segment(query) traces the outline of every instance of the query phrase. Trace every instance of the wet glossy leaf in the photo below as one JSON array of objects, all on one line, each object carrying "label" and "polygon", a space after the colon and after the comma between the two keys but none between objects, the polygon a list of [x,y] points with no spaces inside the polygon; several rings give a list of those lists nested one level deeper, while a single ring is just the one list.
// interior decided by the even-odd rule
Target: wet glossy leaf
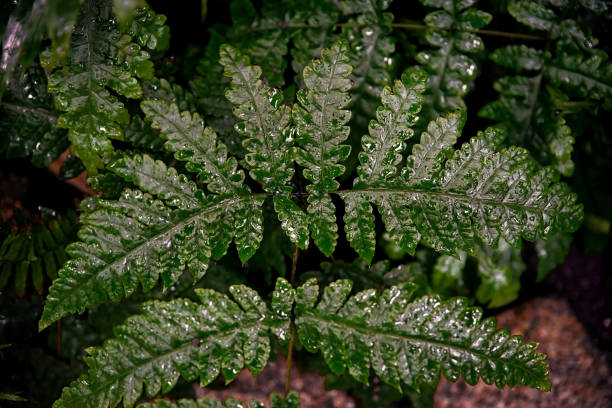
[{"label": "wet glossy leaf", "polygon": [[476,297],[479,302],[485,304],[491,308],[503,306],[513,301],[518,297],[520,286],[520,278],[522,273],[526,267],[522,260],[520,249],[511,246],[505,241],[501,239],[498,248],[493,249],[488,247],[478,247],[476,257],[478,261],[478,272],[481,282],[476,292]]},{"label": "wet glossy leaf", "polygon": [[[557,182],[557,176],[551,168],[536,169],[524,149],[512,147],[495,152],[503,139],[503,131],[490,127],[454,152],[453,148],[464,122],[463,114],[450,114],[430,123],[427,132],[423,132],[420,143],[414,146],[412,153],[407,159],[401,176],[383,186],[351,190],[340,193],[349,207],[356,208],[355,201],[379,201],[387,197],[392,200],[396,210],[403,207],[410,221],[405,221],[404,234],[410,234],[410,243],[421,241],[442,253],[453,254],[460,250],[472,253],[477,242],[496,247],[500,237],[517,246],[521,237],[534,241],[538,235],[547,237],[557,231],[573,231],[580,225],[582,218],[582,206],[576,203],[576,197],[565,184]],[[398,223],[391,223],[392,229],[401,228]]]},{"label": "wet glossy leaf", "polygon": [[47,79],[42,69],[37,64],[27,70],[22,78],[13,78],[0,106],[0,151],[5,150],[7,158],[11,158],[31,156],[32,163],[38,167],[45,167],[52,163],[69,145],[66,131],[55,127],[59,113],[54,109],[54,97],[47,92]]},{"label": "wet glossy leaf", "polygon": [[[73,153],[81,159],[92,175],[103,165],[102,157],[111,153],[113,149],[110,139],[122,139],[123,135],[120,125],[129,123],[129,115],[122,102],[108,90],[128,98],[140,98],[143,92],[136,77],[148,78],[152,77],[152,64],[149,60],[149,54],[132,42],[129,36],[121,35],[115,21],[107,17],[108,7],[107,1],[103,2],[88,0],[81,13],[75,33],[72,37],[67,63],[49,77],[49,91],[56,94],[56,107],[64,113],[58,118],[57,127],[68,129]],[[52,66],[49,52],[40,57],[44,66]]]},{"label": "wet glossy leaf", "polygon": [[427,76],[424,71],[416,70],[407,70],[402,76],[401,81],[396,79],[393,88],[386,86],[383,90],[380,97],[382,105],[376,112],[376,120],[371,121],[369,127],[369,133],[362,137],[361,146],[363,151],[359,153],[359,160],[361,164],[357,168],[358,177],[355,181],[356,186],[361,184],[371,186],[391,179],[397,175],[397,167],[402,159],[401,153],[405,148],[405,141],[413,136],[412,126],[416,124],[423,100],[422,94],[425,90]]},{"label": "wet glossy leaf", "polygon": [[417,60],[430,75],[427,94],[422,115],[424,124],[443,114],[460,109],[465,109],[464,95],[468,93],[477,74],[476,62],[465,54],[475,53],[484,49],[483,40],[477,35],[469,30],[476,30],[485,27],[491,20],[492,16],[488,13],[471,8],[474,2],[460,0],[438,1],[420,0],[424,5],[443,9],[429,13],[425,18],[425,23],[430,28],[427,32],[425,37],[428,43],[436,48],[431,50],[421,51],[416,56]]},{"label": "wet glossy leaf", "polygon": [[344,109],[349,102],[348,91],[351,85],[348,77],[352,69],[348,62],[348,45],[344,42],[338,42],[328,49],[323,49],[320,60],[315,60],[304,69],[303,76],[307,89],[299,92],[297,98],[299,103],[294,105],[292,113],[296,128],[297,143],[301,147],[297,152],[297,162],[304,167],[303,176],[312,183],[306,186],[306,190],[310,193],[308,210],[310,227],[315,243],[324,254],[331,254],[335,246],[337,228],[334,221],[334,206],[327,193],[336,190],[340,184],[335,179],[342,175],[345,169],[341,163],[349,156],[350,146],[340,144],[347,139],[350,129],[346,124],[350,118],[350,112]]},{"label": "wet glossy leaf", "polygon": [[146,100],[141,103],[141,107],[148,120],[152,122],[152,127],[161,131],[162,138],[166,139],[165,149],[174,153],[176,160],[186,161],[186,170],[200,173],[200,179],[207,184],[210,192],[220,195],[240,195],[248,192],[248,188],[244,186],[244,173],[237,169],[237,162],[235,158],[228,155],[225,145],[217,142],[217,136],[213,129],[205,126],[203,121],[197,113],[191,115],[188,111],[180,112],[176,104],[169,104],[161,100]]},{"label": "wet glossy leaf", "polygon": [[261,79],[261,68],[257,66],[252,66],[248,57],[244,56],[236,49],[230,46],[222,45],[220,52],[220,63],[224,68],[224,74],[231,78],[230,88],[226,93],[227,99],[235,106],[234,115],[240,120],[236,125],[236,131],[244,137],[243,145],[247,152],[245,160],[252,178],[263,184],[265,190],[271,192],[287,192],[292,190],[288,184],[294,174],[293,161],[293,147],[294,141],[292,132],[290,128],[291,113],[290,108],[282,104],[283,100],[283,93],[265,85]]},{"label": "wet glossy leaf", "polygon": [[109,170],[136,186],[141,190],[125,190],[118,200],[96,200],[94,210],[85,213],[81,221],[84,225],[79,232],[80,241],[71,245],[67,250],[72,258],[60,271],[60,277],[51,288],[40,324],[41,329],[68,313],[81,312],[92,305],[109,298],[115,302],[131,294],[140,284],[146,292],[156,285],[160,277],[165,287],[172,285],[187,267],[196,282],[205,274],[211,256],[220,259],[234,237],[243,263],[257,250],[263,231],[261,213],[262,197],[256,195],[238,196],[223,198],[212,195],[208,197],[189,179],[172,168],[167,168],[163,162],[153,160],[146,155],[118,159],[109,165]]},{"label": "wet glossy leaf", "polygon": [[[54,403],[54,408],[73,407],[116,407],[122,400],[125,407],[133,407],[143,393],[149,397],[170,391],[181,377],[188,381],[199,379],[202,386],[212,382],[221,372],[229,384],[245,366],[255,375],[259,374],[267,362],[270,352],[269,332],[277,333],[281,327],[289,328],[289,319],[283,308],[279,310],[268,307],[254,290],[241,285],[234,285],[230,289],[233,300],[218,292],[208,289],[196,289],[198,303],[183,298],[165,302],[156,301],[147,303],[142,307],[142,314],[129,317],[124,324],[115,328],[115,337],[106,341],[103,346],[90,348],[86,360],[89,367],[88,373],[64,389],[61,398]],[[293,300],[293,289],[287,289],[288,283],[280,278],[273,296],[291,304]],[[292,395],[287,407],[296,407],[296,397]],[[200,406],[182,402],[179,407]],[[283,407],[275,396],[274,406]]]},{"label": "wet glossy leaf", "polygon": [[350,281],[338,281],[325,288],[319,301],[319,288],[313,279],[297,289],[296,326],[300,341],[311,352],[321,351],[332,372],[339,374],[348,368],[348,373],[360,382],[367,384],[371,367],[376,375],[384,382],[398,389],[404,384],[415,389],[436,383],[441,372],[451,381],[456,381],[461,374],[468,384],[476,384],[481,377],[486,384],[495,384],[500,388],[526,385],[544,391],[551,387],[548,365],[543,361],[545,355],[534,352],[537,343],[522,343],[522,336],[512,335],[506,329],[496,330],[495,318],[482,319],[482,310],[470,306],[465,299],[459,298],[442,301],[432,295],[412,300],[413,286],[407,284],[386,289],[380,295],[374,290],[366,290],[348,298],[351,286]]}]

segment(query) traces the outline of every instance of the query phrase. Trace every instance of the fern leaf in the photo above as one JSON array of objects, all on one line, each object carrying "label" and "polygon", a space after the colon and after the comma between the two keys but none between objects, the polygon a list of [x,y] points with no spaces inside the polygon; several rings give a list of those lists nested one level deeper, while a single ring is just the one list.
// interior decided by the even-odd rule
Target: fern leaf
[{"label": "fern leaf", "polygon": [[550,31],[558,21],[556,14],[550,9],[540,3],[528,1],[513,1],[508,6],[508,12],[519,22],[537,30]]},{"label": "fern leaf", "polygon": [[353,96],[351,104],[355,113],[352,123],[361,128],[366,128],[369,120],[373,116],[378,105],[378,99],[383,88],[391,83],[391,72],[394,63],[393,54],[395,50],[395,41],[391,34],[391,24],[393,20],[392,14],[383,12],[388,6],[389,2],[357,2],[364,3],[345,11],[361,13],[353,19],[349,19],[349,24],[356,24],[357,28],[345,28],[344,35],[350,43],[351,52],[350,57],[350,65],[354,67],[351,73],[352,87],[351,92]]},{"label": "fern leaf", "polygon": [[233,47],[229,46],[222,46],[220,53],[220,61],[226,75],[231,77],[231,86],[226,95],[228,100],[236,106],[234,113],[240,121],[236,126],[237,131],[245,137],[243,145],[248,152],[244,160],[248,166],[252,177],[264,185],[264,190],[272,192],[283,192],[292,190],[287,184],[293,175],[293,139],[290,128],[290,111],[288,107],[282,104],[283,94],[277,90],[270,89],[261,79],[261,68],[250,65],[250,60]]},{"label": "fern leaf", "polygon": [[[500,94],[500,98],[496,101],[490,103],[481,109],[479,116],[498,121],[498,125],[506,130],[510,137],[509,143],[527,147],[536,153],[536,159],[545,164],[554,164],[556,169],[562,174],[568,176],[572,174],[574,166],[571,156],[573,149],[574,139],[563,117],[559,116],[543,89],[544,77],[550,77],[551,67],[551,59],[549,55],[527,47],[509,46],[498,49],[490,55],[496,63],[521,70],[540,70],[534,77],[521,76],[503,77],[494,83],[494,87]],[[533,65],[526,61],[534,57]]]},{"label": "fern leaf", "polygon": [[217,136],[212,128],[206,127],[197,113],[192,115],[188,111],[180,112],[175,104],[169,104],[161,100],[146,100],[141,103],[141,108],[154,129],[159,129],[163,138],[167,140],[165,146],[167,150],[175,152],[175,159],[187,162],[186,170],[200,173],[201,180],[207,184],[210,192],[220,195],[237,195],[246,193],[249,189],[244,186],[244,173],[238,170],[236,158],[228,157],[226,146],[217,142]]},{"label": "fern leaf", "polygon": [[363,151],[358,154],[361,165],[356,168],[359,176],[356,180],[356,184],[374,185],[378,182],[384,182],[396,176],[398,165],[402,159],[401,153],[405,148],[405,141],[414,135],[411,126],[416,124],[423,99],[422,94],[425,89],[427,77],[423,71],[414,70],[405,72],[402,76],[400,81],[396,81],[392,90],[388,85],[383,89],[380,97],[382,105],[376,112],[376,121],[371,121],[369,127],[369,133],[362,138],[361,144]]},{"label": "fern leaf", "polygon": [[22,78],[13,78],[0,106],[0,151],[6,151],[6,157],[11,158],[31,156],[32,163],[38,167],[46,167],[54,161],[69,145],[65,129],[56,129],[58,113],[54,108],[54,98],[46,91],[47,79],[42,69],[38,65],[34,65],[25,72]]},{"label": "fern leaf", "polygon": [[[101,3],[93,0],[87,0],[80,17],[78,25],[72,40],[67,64],[49,77],[49,91],[56,94],[56,105],[58,109],[65,112],[58,118],[57,127],[68,129],[72,152],[81,159],[92,175],[103,165],[101,157],[113,151],[110,139],[123,139],[120,124],[126,124],[129,120],[129,114],[119,99],[110,93],[109,89],[128,98],[141,98],[142,90],[136,77],[152,77],[152,63],[148,61],[149,55],[144,51],[127,36],[121,36],[114,20],[104,17],[108,10],[107,1]],[[51,62],[46,54],[41,57],[44,66],[48,66]]]},{"label": "fern leaf", "polygon": [[[266,405],[260,401],[252,400],[247,404],[244,402],[235,398],[229,398],[223,403],[211,397],[206,397],[196,400],[181,399],[176,404],[166,400],[161,399],[153,403],[147,403],[137,406],[140,408],[264,408]],[[290,392],[284,399],[280,394],[272,393],[269,398],[269,404],[270,408],[300,408],[300,402],[299,395],[295,392]]]},{"label": "fern leaf", "polygon": [[169,27],[164,24],[166,20],[166,16],[154,13],[149,7],[139,7],[134,12],[128,32],[141,47],[145,47],[151,50],[164,51],[169,47],[169,42],[170,38]]},{"label": "fern leaf", "polygon": [[304,250],[308,245],[308,228],[306,216],[298,206],[292,202],[288,194],[293,189],[289,184],[294,173],[293,162],[294,158],[293,131],[290,125],[291,119],[291,109],[282,104],[283,95],[280,91],[271,89],[260,80],[261,70],[258,66],[251,66],[248,57],[244,57],[235,49],[229,46],[222,46],[220,53],[220,62],[224,67],[226,75],[232,77],[231,88],[226,92],[227,99],[236,106],[234,113],[240,121],[236,126],[237,131],[245,137],[243,144],[248,153],[245,158],[251,177],[263,184],[264,190],[282,194],[275,199],[275,207],[283,228],[292,241]]},{"label": "fern leaf", "polygon": [[330,48],[322,51],[321,58],[305,68],[303,75],[307,90],[300,91],[297,97],[299,104],[294,105],[292,114],[296,125],[296,137],[300,148],[297,153],[297,162],[304,167],[304,177],[312,183],[305,188],[310,194],[308,201],[309,223],[315,243],[323,253],[328,256],[333,252],[337,237],[337,227],[335,223],[335,208],[327,192],[336,190],[340,184],[334,179],[343,174],[345,167],[341,164],[350,154],[350,146],[340,144],[347,139],[350,129],[345,125],[350,118],[350,112],[344,109],[349,103],[348,91],[351,85],[348,77],[351,71],[349,61],[347,44],[339,41]]},{"label": "fern leaf", "polygon": [[116,301],[132,294],[140,283],[145,290],[150,290],[161,277],[165,287],[172,285],[187,267],[196,281],[205,274],[211,255],[217,259],[224,255],[233,237],[244,263],[256,250],[262,235],[261,195],[234,196],[225,198],[212,195],[208,197],[183,175],[146,156],[136,156],[132,158],[121,158],[110,164],[108,169],[137,186],[141,190],[125,190],[119,200],[97,200],[96,207],[82,218],[83,226],[79,233],[80,241],[70,246],[68,252],[72,258],[59,273],[59,277],[51,288],[40,323],[41,329],[68,313],[80,312],[108,297]]},{"label": "fern leaf", "polygon": [[475,243],[480,242],[496,248],[499,237],[516,246],[521,236],[533,241],[538,236],[547,237],[556,231],[574,231],[582,221],[582,208],[566,185],[558,182],[553,171],[549,167],[536,171],[525,150],[513,147],[494,153],[504,136],[500,130],[491,128],[479,134],[456,152],[452,148],[460,133],[464,120],[462,114],[449,114],[446,118],[442,117],[429,124],[428,131],[422,134],[420,144],[415,145],[401,176],[388,183],[386,187],[368,188],[339,192],[347,204],[355,208],[353,201],[393,199],[395,205],[407,208],[410,220],[404,234],[411,234],[410,242],[422,241],[433,248],[444,253],[453,254],[458,250],[473,252]]},{"label": "fern leaf", "polygon": [[[183,299],[166,302],[148,302],[143,307],[142,314],[128,318],[125,323],[115,329],[115,338],[106,341],[102,347],[91,348],[86,360],[90,372],[64,389],[60,399],[54,404],[54,408],[71,407],[116,407],[123,399],[123,406],[132,408],[143,392],[149,397],[170,391],[181,376],[188,381],[199,379],[202,386],[209,384],[222,372],[227,383],[231,382],[245,366],[256,376],[261,371],[267,362],[270,352],[269,332],[288,336],[290,320],[284,309],[270,309],[255,291],[242,285],[237,285],[230,288],[233,300],[222,294],[209,289],[196,289],[198,303]],[[293,291],[287,281],[279,279],[273,297],[293,304]],[[289,337],[280,337],[283,344]]]},{"label": "fern leaf", "polygon": [[307,27],[296,30],[292,37],[293,46],[290,51],[292,58],[291,65],[295,74],[295,82],[299,88],[303,88],[304,84],[302,76],[303,69],[315,58],[319,57],[323,48],[329,48],[338,39],[338,35],[334,33],[335,25],[338,20],[338,12],[332,8],[332,5],[328,3],[316,3],[307,5],[316,8],[313,10],[305,10]]},{"label": "fern leaf", "polygon": [[429,74],[429,90],[423,114],[426,123],[440,115],[459,109],[465,109],[465,103],[462,97],[469,92],[472,85],[470,83],[477,75],[476,62],[467,55],[484,49],[484,44],[481,38],[470,30],[481,29],[491,21],[492,15],[471,7],[476,1],[453,0],[444,2],[429,0],[420,0],[424,5],[443,9],[429,13],[425,18],[425,23],[430,28],[426,34],[426,41],[437,49],[419,52],[416,57],[417,61],[422,64]]},{"label": "fern leaf", "polygon": [[476,384],[481,377],[486,384],[517,386],[527,386],[546,391],[551,387],[548,365],[543,360],[546,356],[534,352],[537,343],[521,344],[522,336],[511,336],[507,330],[496,330],[495,318],[482,319],[482,310],[468,306],[467,299],[458,298],[442,301],[431,295],[412,301],[413,285],[392,286],[379,295],[373,289],[360,292],[348,299],[352,282],[344,280],[338,281],[325,288],[319,301],[319,287],[313,279],[297,289],[295,314],[297,333],[302,344],[311,352],[321,351],[332,372],[339,374],[347,368],[349,374],[362,383],[367,384],[371,366],[382,381],[398,389],[404,384],[418,390],[422,385],[436,383],[440,371],[451,381],[456,381],[461,374],[468,384]]},{"label": "fern leaf", "polygon": [[612,64],[606,63],[607,55],[596,54],[588,57],[585,57],[579,54],[567,54],[563,53],[547,64],[545,75],[550,79],[552,83],[559,87],[573,92],[584,98],[601,99],[605,98],[608,100],[612,100]]}]

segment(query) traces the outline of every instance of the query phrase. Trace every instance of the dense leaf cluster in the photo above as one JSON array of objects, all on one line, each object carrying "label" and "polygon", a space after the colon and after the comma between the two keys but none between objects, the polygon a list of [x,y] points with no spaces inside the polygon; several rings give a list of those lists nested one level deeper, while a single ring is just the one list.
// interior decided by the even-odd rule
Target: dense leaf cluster
[{"label": "dense leaf cluster", "polygon": [[[405,44],[414,39],[395,31],[407,22],[395,23],[390,0],[298,1],[263,1],[259,10],[248,0],[231,1],[231,25],[214,25],[193,76],[168,68],[160,58],[171,43],[165,16],[153,12],[143,1],[65,1],[21,1],[6,20],[1,59],[0,148],[9,158],[31,156],[35,166],[46,167],[68,148],[87,170],[96,195],[81,201],[78,238],[62,239],[63,226],[9,237],[0,247],[0,290],[14,272],[17,291],[22,292],[30,269],[35,288],[42,292],[42,264],[52,281],[39,324],[40,331],[71,314],[96,311],[128,298],[149,299],[101,345],[87,349],[87,372],[65,389],[53,407],[132,407],[143,399],[169,393],[182,380],[208,385],[221,374],[228,384],[246,367],[256,376],[279,349],[291,353],[296,344],[321,356],[331,377],[345,374],[368,386],[373,376],[399,393],[428,402],[441,374],[448,379],[550,390],[549,368],[535,346],[501,328],[470,301],[496,308],[517,299],[524,265],[520,254],[523,240],[536,242],[539,281],[561,263],[583,218],[583,206],[562,178],[574,172],[572,115],[592,107],[609,109],[612,92],[612,71],[596,39],[579,22],[565,17],[577,9],[607,15],[607,5],[599,2],[509,1],[508,14],[543,37],[520,33],[535,43],[512,43],[485,55],[484,30],[496,15],[478,9],[475,1],[420,0],[427,13],[413,48]],[[486,55],[503,71],[493,86],[500,98],[480,107],[479,116],[495,123],[474,136],[466,130],[466,96],[472,89]],[[146,408],[261,407],[262,402],[204,400],[159,401],[142,404]],[[330,259],[316,271],[301,273],[297,254],[301,252]],[[299,407],[298,395],[270,396],[270,407]],[[410,256],[410,262],[390,265],[383,253]],[[465,280],[469,270],[475,271],[476,285]],[[259,294],[275,282],[275,288],[267,298]],[[10,38],[20,38],[27,54]]]}]

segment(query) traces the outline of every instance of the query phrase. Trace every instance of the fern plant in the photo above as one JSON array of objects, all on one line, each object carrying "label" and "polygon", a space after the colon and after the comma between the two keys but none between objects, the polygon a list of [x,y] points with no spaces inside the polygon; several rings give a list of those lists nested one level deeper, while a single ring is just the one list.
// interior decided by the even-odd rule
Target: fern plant
[{"label": "fern plant", "polygon": [[[503,95],[480,110],[480,116],[497,123],[476,133],[465,96],[476,87],[477,67],[485,65],[483,37],[493,14],[476,9],[474,1],[420,1],[427,9],[423,24],[395,23],[391,1],[264,1],[259,10],[248,0],[231,2],[231,25],[213,25],[194,78],[168,72],[157,59],[170,44],[164,15],[154,13],[143,1],[81,1],[68,15],[75,32],[40,53],[41,67],[23,62],[25,77],[11,77],[0,110],[8,141],[0,145],[12,156],[54,157],[68,147],[87,169],[96,194],[81,201],[78,237],[65,249],[69,257],[51,284],[39,322],[39,330],[83,312],[93,315],[113,302],[124,306],[127,298],[148,299],[102,343],[87,349],[86,372],[63,390],[53,407],[261,407],[264,403],[208,400],[150,401],[160,394],[171,394],[181,382],[198,382],[203,388],[222,376],[227,385],[245,368],[257,376],[277,353],[286,353],[289,366],[296,347],[321,357],[330,376],[369,386],[373,379],[427,407],[440,378],[509,387],[526,386],[547,392],[551,388],[549,367],[535,345],[501,328],[474,303],[498,308],[519,296],[522,240],[534,242],[541,257],[537,279],[543,279],[562,259],[583,218],[583,206],[561,177],[571,175],[571,130],[555,106],[573,90],[588,102],[609,100],[609,74],[604,52],[584,45],[589,38],[576,22],[563,20],[541,3],[511,2],[508,10],[518,21],[550,34],[542,50],[514,44],[494,51],[489,57],[503,67],[535,72],[536,79],[524,77],[500,78],[495,86]],[[421,32],[423,44],[410,52],[393,31],[412,24]],[[299,399],[288,383],[285,396],[271,395],[270,407],[298,407]],[[480,281],[473,292],[461,281],[465,270],[475,263]],[[402,262],[388,262],[380,245],[383,239],[399,251]],[[42,88],[32,99],[22,84],[37,75]],[[575,68],[572,75],[559,73],[559,64]],[[17,127],[10,124],[17,116],[28,119]]]}]

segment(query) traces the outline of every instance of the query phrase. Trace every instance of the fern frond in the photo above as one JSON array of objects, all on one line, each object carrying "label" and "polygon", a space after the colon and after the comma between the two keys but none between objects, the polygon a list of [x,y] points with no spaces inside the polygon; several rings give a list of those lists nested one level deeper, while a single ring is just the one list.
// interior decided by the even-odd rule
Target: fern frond
[{"label": "fern frond", "polygon": [[42,69],[38,65],[34,65],[25,72],[22,78],[13,78],[6,92],[0,105],[0,151],[6,151],[6,158],[12,158],[32,156],[31,161],[36,167],[47,167],[70,145],[65,130],[56,128],[58,113],[54,108],[54,97],[47,92],[47,79]]},{"label": "fern frond", "polygon": [[42,225],[38,224],[28,230],[12,233],[4,239],[0,246],[0,292],[14,274],[14,285],[16,293],[20,296],[25,295],[28,276],[31,277],[32,285],[40,295],[44,289],[44,274],[52,281],[57,277],[57,270],[68,258],[64,248],[76,238],[76,214],[71,211],[64,216],[59,216]]},{"label": "fern frond", "polygon": [[255,252],[262,237],[262,222],[261,205],[265,197],[257,195],[222,197],[211,195],[207,197],[195,184],[184,176],[145,155],[118,159],[108,166],[109,170],[137,186],[141,190],[125,190],[119,200],[97,200],[95,207],[82,218],[83,226],[79,233],[80,241],[68,247],[72,259],[60,270],[59,277],[51,288],[40,323],[41,329],[68,313],[80,312],[109,297],[115,302],[131,294],[140,283],[145,290],[150,290],[161,276],[165,288],[174,283],[186,267],[197,281],[206,271],[211,256],[217,259],[224,255],[231,241],[235,240],[241,260],[245,262]]},{"label": "fern frond", "polygon": [[334,33],[335,26],[338,21],[339,15],[338,11],[333,8],[331,3],[310,2],[313,4],[308,4],[310,10],[306,9],[302,12],[307,27],[295,30],[291,37],[293,46],[290,50],[292,58],[291,65],[295,74],[295,82],[298,88],[303,88],[304,84],[302,74],[304,68],[315,58],[319,57],[323,48],[330,48],[332,44],[338,40],[338,35]]},{"label": "fern frond", "polygon": [[291,109],[282,103],[283,95],[279,90],[269,88],[260,78],[261,68],[250,65],[250,60],[235,49],[226,45],[220,49],[220,61],[226,75],[231,77],[231,87],[226,93],[228,100],[235,105],[234,114],[241,121],[236,124],[236,130],[245,137],[243,144],[246,151],[245,161],[250,171],[251,177],[262,184],[265,191],[280,194],[274,197],[274,204],[283,228],[292,242],[304,250],[308,245],[309,237],[307,216],[287,194],[293,190],[289,184],[294,174],[293,162],[295,157],[293,130],[291,126]]},{"label": "fern frond", "polygon": [[166,16],[154,13],[149,7],[139,7],[134,12],[128,32],[128,33],[141,47],[145,47],[151,50],[164,51],[169,47],[170,34],[168,26],[164,24],[166,20]]},{"label": "fern frond", "polygon": [[335,208],[328,193],[337,189],[340,185],[335,179],[344,173],[345,167],[341,164],[350,154],[350,146],[340,144],[348,138],[350,128],[345,124],[350,120],[351,112],[344,109],[350,101],[348,91],[351,86],[349,77],[352,68],[349,64],[348,47],[345,42],[337,42],[329,49],[323,49],[320,60],[316,60],[304,69],[303,76],[307,89],[299,92],[297,98],[299,103],[294,105],[292,113],[296,126],[296,140],[301,149],[297,150],[297,162],[304,168],[303,176],[312,183],[305,187],[309,193],[308,202],[309,225],[316,245],[326,256],[330,256],[336,246],[337,226],[335,222]]},{"label": "fern frond", "polygon": [[[353,97],[351,102],[355,115],[352,122],[360,128],[366,128],[378,105],[378,100],[383,87],[391,83],[391,71],[394,63],[393,54],[395,50],[395,41],[391,34],[391,23],[393,19],[392,13],[384,12],[390,2],[383,1],[381,2],[359,2],[349,9],[346,8],[348,1],[345,5],[345,12],[359,13],[355,18],[349,19],[348,24],[356,24],[355,28],[343,28],[343,33],[349,42],[351,50],[350,63],[353,68],[351,74],[352,86],[351,93]],[[357,139],[355,145],[359,145]]]},{"label": "fern frond", "polygon": [[476,384],[481,377],[486,384],[532,387],[546,392],[551,386],[548,365],[542,361],[546,356],[534,352],[537,343],[521,344],[522,336],[511,336],[507,330],[496,330],[495,318],[482,319],[482,310],[468,306],[466,299],[458,298],[442,301],[434,296],[428,296],[412,301],[412,296],[415,286],[408,284],[391,287],[379,295],[372,288],[348,298],[352,286],[350,281],[340,280],[325,288],[319,300],[319,286],[312,279],[297,289],[295,314],[297,333],[302,344],[311,352],[321,351],[332,372],[340,375],[347,367],[349,375],[367,385],[371,366],[382,381],[398,389],[402,383],[418,390],[421,384],[430,384],[437,381],[440,371],[451,381],[456,381],[460,375],[470,384]]},{"label": "fern frond", "polygon": [[[136,77],[147,78],[152,77],[152,64],[149,60],[149,54],[141,49],[139,45],[132,42],[129,36],[121,35],[115,21],[107,17],[109,10],[108,0],[102,2],[87,0],[79,19],[71,44],[67,64],[53,73],[49,79],[49,91],[56,94],[56,105],[58,109],[65,112],[58,118],[57,127],[68,129],[72,152],[81,159],[92,175],[103,165],[102,157],[113,151],[110,139],[123,139],[120,124],[126,124],[129,120],[129,115],[122,102],[108,91],[112,90],[123,97],[139,99],[142,95],[142,90]],[[49,66],[50,62],[48,54],[40,57],[44,66]]]},{"label": "fern frond", "polygon": [[169,151],[174,152],[177,160],[186,161],[186,170],[199,173],[202,182],[208,183],[209,192],[223,196],[228,195],[233,196],[248,193],[248,189],[244,184],[244,173],[237,169],[237,159],[228,156],[225,145],[217,142],[217,137],[213,129],[205,126],[198,113],[191,115],[188,111],[180,112],[177,106],[161,100],[146,100],[141,103],[141,107],[148,120],[152,122],[152,128],[161,130],[161,136],[166,139],[165,148]]},{"label": "fern frond", "polygon": [[372,186],[379,182],[383,183],[396,176],[397,167],[402,159],[401,153],[405,148],[405,141],[414,135],[411,127],[416,124],[423,100],[422,95],[426,88],[427,75],[423,71],[415,70],[405,71],[400,80],[396,80],[393,87],[386,86],[382,91],[380,97],[382,106],[376,110],[376,121],[371,121],[369,127],[369,134],[364,135],[361,142],[363,151],[359,153],[360,164],[357,168],[358,177],[355,181],[357,186],[361,184]]},{"label": "fern frond", "polygon": [[249,168],[251,177],[262,184],[265,190],[271,192],[282,192],[291,191],[291,187],[287,185],[293,175],[293,137],[290,126],[291,116],[289,107],[282,105],[283,93],[265,85],[261,79],[261,67],[250,65],[250,59],[231,46],[223,45],[220,51],[220,63],[224,68],[224,74],[231,78],[231,87],[226,93],[227,99],[235,105],[234,114],[239,120],[236,126],[236,130],[245,137],[243,144],[248,153],[245,157],[245,161]]},{"label": "fern frond", "polygon": [[476,1],[451,0],[443,2],[432,0],[420,0],[424,5],[442,9],[429,13],[425,18],[425,23],[430,28],[426,34],[426,41],[437,49],[419,52],[416,57],[417,61],[422,64],[429,74],[429,89],[423,114],[426,123],[440,115],[459,109],[465,109],[464,95],[468,93],[477,74],[476,62],[466,54],[470,54],[484,50],[483,40],[476,34],[470,31],[480,29],[487,25],[493,19],[490,14],[471,7]]},{"label": "fern frond", "polygon": [[[349,190],[339,192],[349,207],[354,208],[361,202],[368,201],[376,203],[385,200],[394,213],[409,215],[403,220],[403,234],[409,234],[411,243],[422,241],[440,252],[454,254],[458,249],[472,253],[477,242],[496,247],[499,237],[516,246],[522,237],[534,241],[538,235],[545,238],[557,231],[574,231],[582,221],[582,206],[576,203],[576,198],[565,184],[558,183],[553,169],[547,168],[536,171],[525,150],[514,147],[495,152],[504,136],[500,130],[492,128],[486,130],[456,151],[452,147],[456,142],[464,122],[464,115],[450,114],[430,123],[428,130],[422,134],[420,144],[415,145],[400,176],[380,187]],[[372,222],[365,223],[368,245],[358,244],[354,246],[362,256],[370,260],[372,252],[361,248],[373,248]],[[356,229],[351,233],[363,241],[364,235],[359,233],[360,225],[352,220],[364,222],[364,216],[359,217],[347,211],[345,217],[346,224]],[[400,235],[395,222],[386,228],[395,232],[395,236]]]},{"label": "fern frond", "polygon": [[254,290],[241,285],[231,286],[230,291],[234,300],[218,292],[205,289],[196,289],[198,303],[183,299],[166,302],[155,301],[144,304],[142,314],[128,318],[125,323],[115,329],[115,338],[106,341],[102,347],[91,348],[85,362],[89,365],[89,372],[64,390],[60,399],[54,404],[54,408],[71,407],[116,407],[122,400],[125,407],[133,407],[143,393],[150,397],[170,391],[181,376],[188,381],[199,379],[202,386],[209,384],[222,372],[226,382],[231,382],[245,366],[255,375],[259,374],[267,362],[270,354],[270,344],[269,333],[274,333],[282,343],[288,342],[290,326],[289,314],[295,293],[286,280],[279,279],[272,297],[272,304],[269,308]]},{"label": "fern frond", "polygon": [[[248,404],[236,398],[229,398],[223,403],[211,397],[205,397],[197,400],[189,400],[185,399],[179,400],[176,404],[169,401],[160,399],[153,403],[147,403],[137,406],[140,408],[263,408],[267,406],[262,402],[255,400],[250,400]],[[269,408],[300,408],[300,402],[299,395],[295,392],[290,392],[284,399],[281,395],[274,393],[270,394],[269,403]]]}]

